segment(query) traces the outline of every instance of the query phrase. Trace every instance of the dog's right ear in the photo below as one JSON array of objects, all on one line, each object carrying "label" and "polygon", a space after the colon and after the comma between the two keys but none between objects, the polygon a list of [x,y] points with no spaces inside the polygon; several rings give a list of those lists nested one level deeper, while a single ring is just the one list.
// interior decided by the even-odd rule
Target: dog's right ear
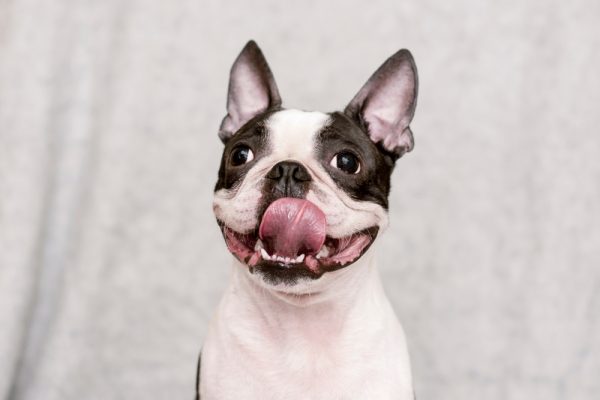
[{"label": "dog's right ear", "polygon": [[227,102],[227,115],[222,121],[219,132],[220,138],[225,144],[233,134],[252,118],[268,109],[281,107],[281,99],[272,73],[262,52],[256,43],[252,39],[245,46],[235,61],[231,69]]}]

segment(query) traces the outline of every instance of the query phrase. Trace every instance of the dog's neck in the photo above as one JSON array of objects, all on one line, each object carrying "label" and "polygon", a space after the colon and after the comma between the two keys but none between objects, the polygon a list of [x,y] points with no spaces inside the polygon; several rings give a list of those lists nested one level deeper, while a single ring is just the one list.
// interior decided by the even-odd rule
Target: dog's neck
[{"label": "dog's neck", "polygon": [[380,324],[369,325],[369,321],[377,320],[391,313],[391,308],[384,294],[375,263],[374,251],[370,251],[354,264],[341,270],[329,273],[337,276],[322,276],[323,281],[315,286],[315,291],[309,294],[297,295],[283,294],[260,286],[248,273],[245,266],[235,262],[231,284],[223,300],[221,311],[236,321],[247,321],[228,329],[230,334],[244,341],[248,333],[247,328],[268,336],[283,345],[289,340],[296,341],[300,338],[321,341],[325,338],[332,339],[353,330],[365,331],[382,328]]},{"label": "dog's neck", "polygon": [[[322,398],[323,393],[328,393],[333,398],[384,398],[413,399],[409,359],[402,329],[382,288],[373,253],[371,249],[355,263],[338,271],[327,273],[311,285],[318,293],[297,298],[287,297],[264,287],[248,273],[247,266],[234,262],[232,278],[209,330],[202,356],[202,370],[216,372],[203,374],[201,381],[205,388],[217,387],[224,392],[209,398],[236,398],[241,393],[248,393],[247,398],[257,399],[302,398]],[[365,381],[356,377],[365,375],[370,377]],[[245,377],[241,381],[231,377]]]}]

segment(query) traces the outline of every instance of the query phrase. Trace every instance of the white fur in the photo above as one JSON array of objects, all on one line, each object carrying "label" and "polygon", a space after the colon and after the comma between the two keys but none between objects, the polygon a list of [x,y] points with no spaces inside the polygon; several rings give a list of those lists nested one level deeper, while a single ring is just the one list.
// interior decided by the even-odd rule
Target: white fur
[{"label": "white fur", "polygon": [[202,400],[340,400],[344,399],[413,400],[412,380],[408,355],[403,331],[382,289],[371,250],[352,266],[323,276],[315,285],[310,295],[299,296],[266,289],[251,278],[246,266],[234,261],[232,278],[209,329],[202,353],[200,391]]}]

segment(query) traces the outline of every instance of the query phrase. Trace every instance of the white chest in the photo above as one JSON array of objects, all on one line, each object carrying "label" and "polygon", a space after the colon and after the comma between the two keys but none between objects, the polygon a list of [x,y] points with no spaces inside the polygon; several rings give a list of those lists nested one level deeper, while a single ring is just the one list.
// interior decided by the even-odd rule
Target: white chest
[{"label": "white chest", "polygon": [[263,302],[266,297],[257,302],[245,292],[237,288],[227,292],[210,327],[202,352],[200,391],[202,400],[255,400],[296,400],[375,399],[413,400],[413,394],[409,359],[403,331],[382,291],[369,291],[365,299],[360,298],[347,308],[345,303],[339,308],[335,305],[319,307],[309,307],[295,310],[286,308],[275,311]]}]

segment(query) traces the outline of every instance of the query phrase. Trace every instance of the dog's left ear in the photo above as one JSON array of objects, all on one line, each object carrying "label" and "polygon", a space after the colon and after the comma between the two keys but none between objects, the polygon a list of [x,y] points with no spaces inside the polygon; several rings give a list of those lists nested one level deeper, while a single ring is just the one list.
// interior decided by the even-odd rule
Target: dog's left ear
[{"label": "dog's left ear", "polygon": [[227,115],[222,121],[219,132],[219,137],[224,143],[239,129],[247,122],[257,115],[271,108],[277,108],[281,106],[281,99],[272,73],[262,52],[256,43],[252,39],[245,46],[235,61],[231,69],[227,102]]},{"label": "dog's left ear", "polygon": [[409,126],[415,111],[418,87],[417,69],[411,54],[407,49],[402,49],[385,61],[382,65],[369,79],[344,110],[345,114],[354,119],[366,129],[372,141],[381,144],[383,148],[398,157],[411,150],[414,145],[413,136]]}]

